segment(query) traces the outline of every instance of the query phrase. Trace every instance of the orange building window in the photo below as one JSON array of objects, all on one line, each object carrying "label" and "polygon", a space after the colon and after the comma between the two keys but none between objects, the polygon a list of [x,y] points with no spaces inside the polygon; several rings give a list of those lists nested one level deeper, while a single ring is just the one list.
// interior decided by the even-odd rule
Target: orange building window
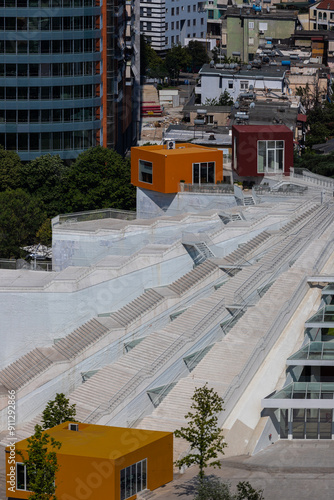
[{"label": "orange building window", "polygon": [[205,184],[210,183],[214,184],[215,182],[215,162],[204,162],[202,163],[194,163],[193,166],[193,184]]},{"label": "orange building window", "polygon": [[143,160],[139,160],[139,181],[152,184],[153,182],[153,166],[151,162]]},{"label": "orange building window", "polygon": [[147,459],[145,459],[140,461],[121,470],[120,479],[121,500],[125,500],[130,497],[143,490],[147,488]]}]

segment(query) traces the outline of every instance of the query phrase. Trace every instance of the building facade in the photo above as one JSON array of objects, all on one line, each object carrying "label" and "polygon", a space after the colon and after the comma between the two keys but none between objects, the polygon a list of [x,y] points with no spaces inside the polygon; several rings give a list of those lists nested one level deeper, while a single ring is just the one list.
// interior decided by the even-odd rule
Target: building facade
[{"label": "building facade", "polygon": [[256,56],[256,52],[260,44],[266,44],[266,37],[277,39],[283,39],[288,38],[294,33],[297,21],[297,16],[293,11],[283,10],[277,10],[274,8],[263,9],[259,6],[254,5],[253,8],[249,6],[243,6],[243,8],[231,7],[227,7],[226,14],[227,57],[237,56],[244,62],[252,61]]},{"label": "building facade", "polygon": [[134,2],[112,0],[111,4],[98,0],[12,0],[1,5],[0,38],[0,144],[8,150],[17,150],[22,160],[27,161],[39,155],[49,153],[58,154],[64,159],[73,160],[81,151],[98,144],[114,148],[123,153],[131,146],[133,137],[132,124],[137,112],[133,105],[137,91],[135,41],[135,12]]},{"label": "building facade", "polygon": [[[93,500],[99,500],[107,498],[111,500],[123,500],[136,498],[136,494],[146,489],[154,490],[173,479],[173,433],[96,425],[80,423],[76,424],[66,422],[47,430],[51,438],[62,443],[61,448],[56,451],[59,468],[56,474],[55,481],[57,498],[63,499],[86,498]],[[26,459],[28,443],[26,439],[16,443],[15,452],[8,446],[6,450],[6,471],[11,480],[7,482],[7,498],[12,499],[26,499],[31,494],[25,467],[18,449]]]},{"label": "building facade", "polygon": [[323,0],[310,6],[309,11],[309,24],[310,30],[332,30],[334,27],[334,0]]},{"label": "building facade", "polygon": [[201,100],[201,104],[205,105],[208,99],[219,99],[220,95],[226,91],[235,102],[240,93],[246,93],[250,91],[263,90],[267,89],[280,92],[284,92],[286,88],[286,84],[285,77],[286,67],[282,66],[263,66],[260,68],[248,66],[242,66],[235,64],[217,64],[215,67],[207,64],[202,67],[199,73],[200,77],[200,82],[195,88],[195,94],[200,95]]},{"label": "building facade", "polygon": [[146,0],[140,2],[140,31],[154,50],[161,52],[169,49],[178,44],[185,45],[185,39],[201,39],[205,40],[207,31],[205,2],[196,0],[186,0],[181,2],[180,0],[155,0],[154,2]]},{"label": "building facade", "polygon": [[268,174],[289,174],[291,166],[293,168],[293,133],[289,128],[284,125],[238,125],[232,127],[232,166],[234,171],[241,177],[262,177]]}]

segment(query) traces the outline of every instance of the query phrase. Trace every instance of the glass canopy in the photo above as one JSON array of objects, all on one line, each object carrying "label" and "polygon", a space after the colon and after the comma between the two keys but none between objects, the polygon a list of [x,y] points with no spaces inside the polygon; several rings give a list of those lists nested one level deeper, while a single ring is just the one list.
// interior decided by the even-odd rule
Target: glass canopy
[{"label": "glass canopy", "polygon": [[322,308],[315,314],[305,322],[305,327],[320,326],[325,323],[327,327],[332,326],[334,327],[334,307],[333,305],[329,305]]},{"label": "glass canopy", "polygon": [[334,383],[302,382],[296,382],[287,386],[270,397],[270,399],[333,399],[334,393]]},{"label": "glass canopy", "polygon": [[334,365],[334,339],[333,341],[323,342],[311,342],[299,350],[287,359],[287,365],[294,365],[293,361],[303,360],[304,361],[333,361]]}]

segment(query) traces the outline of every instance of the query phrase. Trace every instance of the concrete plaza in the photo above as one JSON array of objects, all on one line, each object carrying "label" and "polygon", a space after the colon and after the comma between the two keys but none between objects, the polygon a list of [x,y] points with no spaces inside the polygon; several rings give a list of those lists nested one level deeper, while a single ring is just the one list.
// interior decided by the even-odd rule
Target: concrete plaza
[{"label": "concrete plaza", "polygon": [[[334,441],[298,441],[279,441],[271,446],[254,456],[243,456],[231,457],[222,461],[222,469],[208,469],[206,474],[215,476],[230,483],[232,491],[235,491],[235,485],[240,481],[249,481],[254,488],[263,490],[264,500],[328,500],[333,498],[334,484]],[[196,474],[199,470],[195,467],[191,467],[184,474],[176,476],[173,482],[155,491],[154,498],[170,500],[177,499],[194,499],[194,487],[196,483]]]}]

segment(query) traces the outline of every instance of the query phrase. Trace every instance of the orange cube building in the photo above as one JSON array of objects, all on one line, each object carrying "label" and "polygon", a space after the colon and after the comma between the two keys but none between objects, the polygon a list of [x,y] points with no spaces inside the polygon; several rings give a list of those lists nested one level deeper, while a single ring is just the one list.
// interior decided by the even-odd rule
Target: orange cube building
[{"label": "orange cube building", "polygon": [[[56,440],[62,443],[61,448],[56,451],[59,468],[55,479],[57,500],[76,500],[81,498],[92,500],[133,500],[137,498],[137,493],[147,488],[153,490],[173,479],[173,433],[96,425],[80,423],[76,424],[66,422],[45,431]],[[21,456],[17,453],[18,449],[26,458],[28,443],[26,439],[6,448],[6,491],[8,499],[26,499],[30,496],[29,487],[29,480]]]},{"label": "orange cube building", "polygon": [[179,144],[172,144],[172,149],[169,149],[168,144],[137,147],[131,148],[131,180],[132,184],[139,188],[166,194],[178,193],[180,181],[190,184],[214,184],[223,180],[223,151],[214,148],[206,147],[188,143],[181,143]]}]

